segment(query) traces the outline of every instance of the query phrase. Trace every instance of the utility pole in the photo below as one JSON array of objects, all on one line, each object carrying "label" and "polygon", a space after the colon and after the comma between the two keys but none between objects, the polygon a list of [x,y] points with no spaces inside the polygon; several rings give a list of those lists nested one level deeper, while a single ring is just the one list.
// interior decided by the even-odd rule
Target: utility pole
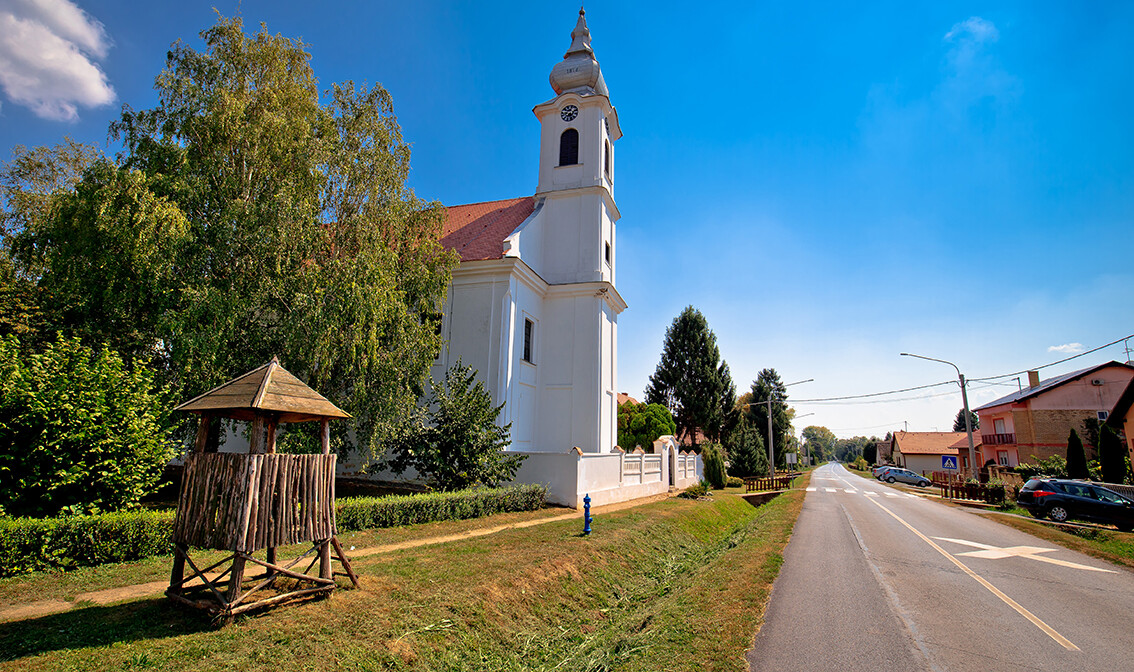
[{"label": "utility pole", "polygon": [[957,365],[949,361],[908,353],[900,353],[901,356],[907,356],[948,364],[954,367],[958,375],[962,396],[966,430],[968,441],[968,451],[970,471],[972,478],[976,479],[979,475],[975,457],[975,451],[967,393],[965,378]]},{"label": "utility pole", "polygon": [[[767,404],[767,445],[769,468],[769,478],[775,478],[775,470],[772,425],[772,411],[771,413],[772,402],[775,401],[772,390],[769,390],[769,399],[763,401],[750,403],[744,405],[745,407],[760,404]],[[814,379],[809,379],[783,385],[786,387],[808,382],[813,382]]]}]

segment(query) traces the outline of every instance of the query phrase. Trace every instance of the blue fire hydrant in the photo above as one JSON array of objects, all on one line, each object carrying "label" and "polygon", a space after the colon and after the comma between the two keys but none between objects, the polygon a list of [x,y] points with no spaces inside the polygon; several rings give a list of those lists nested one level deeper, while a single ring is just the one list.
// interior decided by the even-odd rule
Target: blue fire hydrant
[{"label": "blue fire hydrant", "polygon": [[590,507],[591,499],[588,492],[584,498],[584,525],[583,534],[588,536],[591,532],[591,526],[592,518],[590,514]]}]

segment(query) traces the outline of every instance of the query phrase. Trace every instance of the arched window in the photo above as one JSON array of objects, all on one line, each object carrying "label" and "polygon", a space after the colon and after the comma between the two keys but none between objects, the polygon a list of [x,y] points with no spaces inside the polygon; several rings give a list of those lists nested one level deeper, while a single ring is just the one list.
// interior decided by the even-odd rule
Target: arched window
[{"label": "arched window", "polygon": [[560,140],[560,147],[559,166],[574,165],[578,163],[578,155],[579,135],[577,129],[569,128],[562,133]]},{"label": "arched window", "polygon": [[605,173],[608,181],[612,181],[611,174],[611,146],[608,140],[603,142],[605,150],[604,153]]}]

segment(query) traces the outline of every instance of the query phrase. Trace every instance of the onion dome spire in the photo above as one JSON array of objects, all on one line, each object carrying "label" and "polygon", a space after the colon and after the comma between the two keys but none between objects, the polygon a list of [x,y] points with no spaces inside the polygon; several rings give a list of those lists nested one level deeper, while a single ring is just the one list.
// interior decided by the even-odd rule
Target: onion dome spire
[{"label": "onion dome spire", "polygon": [[553,67],[549,79],[551,85],[556,94],[571,92],[583,94],[597,94],[605,96],[609,94],[598,63],[591,46],[591,35],[585,19],[585,10],[580,8],[577,23],[571,34],[572,42],[563,59]]}]

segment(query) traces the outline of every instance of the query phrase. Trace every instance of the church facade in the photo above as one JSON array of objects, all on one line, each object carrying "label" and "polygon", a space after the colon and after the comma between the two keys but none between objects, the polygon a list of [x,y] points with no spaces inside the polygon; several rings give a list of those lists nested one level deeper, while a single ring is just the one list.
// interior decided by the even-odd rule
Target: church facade
[{"label": "church facade", "polygon": [[616,287],[617,254],[616,227],[620,214],[614,198],[614,145],[623,135],[593,48],[584,13],[581,9],[569,50],[549,74],[554,97],[533,109],[541,127],[538,187],[534,196],[449,207],[441,243],[461,255],[445,303],[442,327],[445,344],[431,372],[437,380],[458,360],[473,367],[504,409],[501,423],[511,423],[511,451],[528,454],[517,480],[548,484],[550,501],[576,507],[586,493],[596,502],[624,500],[690,484],[699,478],[699,458],[677,454],[676,445],[659,446],[659,454],[626,456],[617,446],[617,318],[627,306]]}]

